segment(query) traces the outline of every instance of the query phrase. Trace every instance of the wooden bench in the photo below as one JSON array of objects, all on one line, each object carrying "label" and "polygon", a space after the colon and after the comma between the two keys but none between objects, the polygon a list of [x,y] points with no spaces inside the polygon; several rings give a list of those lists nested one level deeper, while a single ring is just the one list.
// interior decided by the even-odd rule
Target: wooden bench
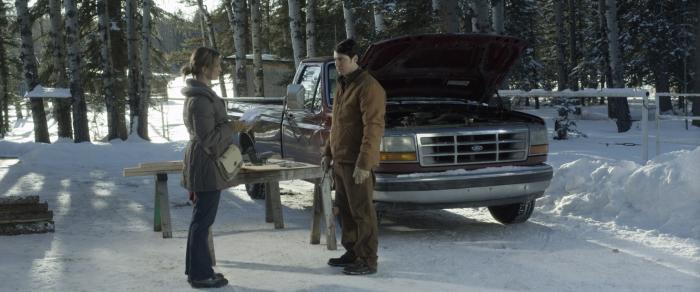
[{"label": "wooden bench", "polygon": [[[284,228],[283,214],[279,190],[279,181],[303,179],[315,182],[313,206],[313,216],[311,230],[311,244],[320,244],[320,220],[324,218],[326,229],[326,243],[329,250],[337,249],[335,233],[335,222],[331,204],[330,174],[325,174],[320,166],[293,161],[269,159],[266,165],[244,165],[235,179],[231,181],[230,186],[234,186],[242,184],[266,183],[265,216],[266,223],[273,222],[276,229]],[[163,238],[172,238],[172,230],[167,182],[169,173],[181,174],[183,167],[182,161],[170,161],[166,162],[141,163],[138,167],[124,168],[123,175],[127,177],[138,176],[151,176],[155,177],[154,210],[154,231],[162,231]],[[210,245],[212,243],[210,231]]]}]

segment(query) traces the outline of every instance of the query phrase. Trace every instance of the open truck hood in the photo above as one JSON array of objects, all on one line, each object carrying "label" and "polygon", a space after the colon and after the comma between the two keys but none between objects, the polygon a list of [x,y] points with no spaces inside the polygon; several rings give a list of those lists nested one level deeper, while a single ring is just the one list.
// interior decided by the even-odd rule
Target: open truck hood
[{"label": "open truck hood", "polygon": [[378,42],[371,45],[359,62],[360,66],[369,71],[383,86],[389,97],[407,96],[422,97],[455,97],[485,103],[494,94],[512,66],[522,54],[526,46],[524,41],[516,38],[492,35],[472,34],[432,34],[428,35],[405,36]]}]

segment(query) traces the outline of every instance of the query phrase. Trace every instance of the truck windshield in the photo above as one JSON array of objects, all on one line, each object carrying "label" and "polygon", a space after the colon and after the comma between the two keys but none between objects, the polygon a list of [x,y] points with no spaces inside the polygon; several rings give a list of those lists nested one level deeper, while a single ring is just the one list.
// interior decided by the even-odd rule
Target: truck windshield
[{"label": "truck windshield", "polygon": [[336,84],[337,76],[338,74],[334,63],[329,63],[326,72],[328,72],[328,84],[327,89],[328,91],[326,92],[329,99],[328,103],[331,108],[332,108],[334,95],[336,91]]}]

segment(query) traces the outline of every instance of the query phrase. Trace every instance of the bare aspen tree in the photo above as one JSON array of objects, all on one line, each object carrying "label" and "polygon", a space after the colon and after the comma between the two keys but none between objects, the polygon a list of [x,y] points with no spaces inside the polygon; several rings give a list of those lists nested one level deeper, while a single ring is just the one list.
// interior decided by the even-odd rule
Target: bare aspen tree
[{"label": "bare aspen tree", "polygon": [[262,20],[260,8],[260,0],[250,0],[251,18],[251,29],[253,57],[253,66],[255,89],[255,96],[261,97],[264,96],[264,74],[262,58],[261,37],[261,20]]},{"label": "bare aspen tree", "polygon": [[476,14],[472,16],[472,32],[477,33],[487,33],[491,32],[490,24],[489,19],[489,0],[473,0],[472,4],[472,8]]},{"label": "bare aspen tree", "polygon": [[[39,84],[39,79],[34,49],[34,44],[31,29],[31,20],[27,4],[27,0],[16,0],[15,2],[21,39],[21,51],[20,56],[23,66],[23,70],[24,80],[29,91],[33,89]],[[35,142],[50,143],[49,135],[43,101],[42,99],[33,98],[30,102],[31,106],[32,117],[34,121],[34,130]]]},{"label": "bare aspen tree", "polygon": [[351,39],[356,39],[355,18],[354,12],[354,8],[353,4],[351,0],[342,0],[343,11],[345,23],[346,38]]},{"label": "bare aspen tree", "polygon": [[87,113],[87,106],[84,97],[84,93],[80,69],[80,61],[82,57],[79,38],[78,15],[76,4],[73,0],[64,0],[64,7],[66,15],[65,21],[66,37],[68,56],[70,87],[71,94],[73,99],[72,108],[73,118],[74,140],[77,143],[90,141]]},{"label": "bare aspen tree", "polygon": [[301,28],[301,11],[300,6],[298,0],[288,0],[288,8],[290,29],[290,33],[292,44],[295,66],[298,66],[304,56],[303,47],[304,42],[302,33]]},{"label": "bare aspen tree", "polygon": [[493,7],[492,12],[492,16],[494,33],[500,35],[504,34],[504,17],[505,13],[504,0],[492,0],[491,2]]},{"label": "bare aspen tree", "polygon": [[313,57],[317,56],[316,49],[316,42],[317,44],[316,35],[316,0],[307,0],[306,5],[306,57]]},{"label": "bare aspen tree", "polygon": [[247,17],[246,13],[247,9],[245,0],[232,0],[231,2],[234,18],[234,35],[235,57],[236,55],[234,86],[236,96],[249,96],[248,87],[246,65],[247,67],[246,46],[246,21]]},{"label": "bare aspen tree", "polygon": [[[214,25],[210,14],[207,9],[203,4],[203,0],[197,0],[198,7],[201,14],[203,16],[207,26],[208,30],[207,29],[208,34],[207,34],[209,41],[209,46],[215,50],[219,51],[218,47]],[[227,93],[226,91],[224,74],[219,74],[219,86],[221,91],[222,97],[227,97]]]},{"label": "bare aspen tree", "polygon": [[[66,72],[65,55],[65,47],[63,37],[63,28],[61,12],[61,4],[60,0],[49,0],[50,30],[50,47],[52,59],[53,71],[52,75],[56,87],[68,87]],[[57,99],[53,101],[54,103],[53,114],[58,126],[58,137],[72,139],[73,134],[72,127],[72,120],[70,112],[70,100],[62,99]]]},{"label": "bare aspen tree", "polygon": [[375,33],[379,34],[386,30],[386,26],[384,18],[384,1],[382,0],[375,0],[373,4],[373,8],[374,26]]}]

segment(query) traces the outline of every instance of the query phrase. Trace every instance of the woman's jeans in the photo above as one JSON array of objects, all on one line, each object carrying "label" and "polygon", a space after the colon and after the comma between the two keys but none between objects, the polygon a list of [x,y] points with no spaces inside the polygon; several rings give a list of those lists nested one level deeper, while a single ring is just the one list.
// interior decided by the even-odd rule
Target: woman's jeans
[{"label": "woman's jeans", "polygon": [[209,278],[213,276],[214,272],[212,268],[213,264],[208,245],[208,235],[210,226],[214,223],[219,203],[221,191],[196,192],[194,201],[193,214],[189,229],[186,256],[186,270],[185,272],[190,280],[201,280]]}]

